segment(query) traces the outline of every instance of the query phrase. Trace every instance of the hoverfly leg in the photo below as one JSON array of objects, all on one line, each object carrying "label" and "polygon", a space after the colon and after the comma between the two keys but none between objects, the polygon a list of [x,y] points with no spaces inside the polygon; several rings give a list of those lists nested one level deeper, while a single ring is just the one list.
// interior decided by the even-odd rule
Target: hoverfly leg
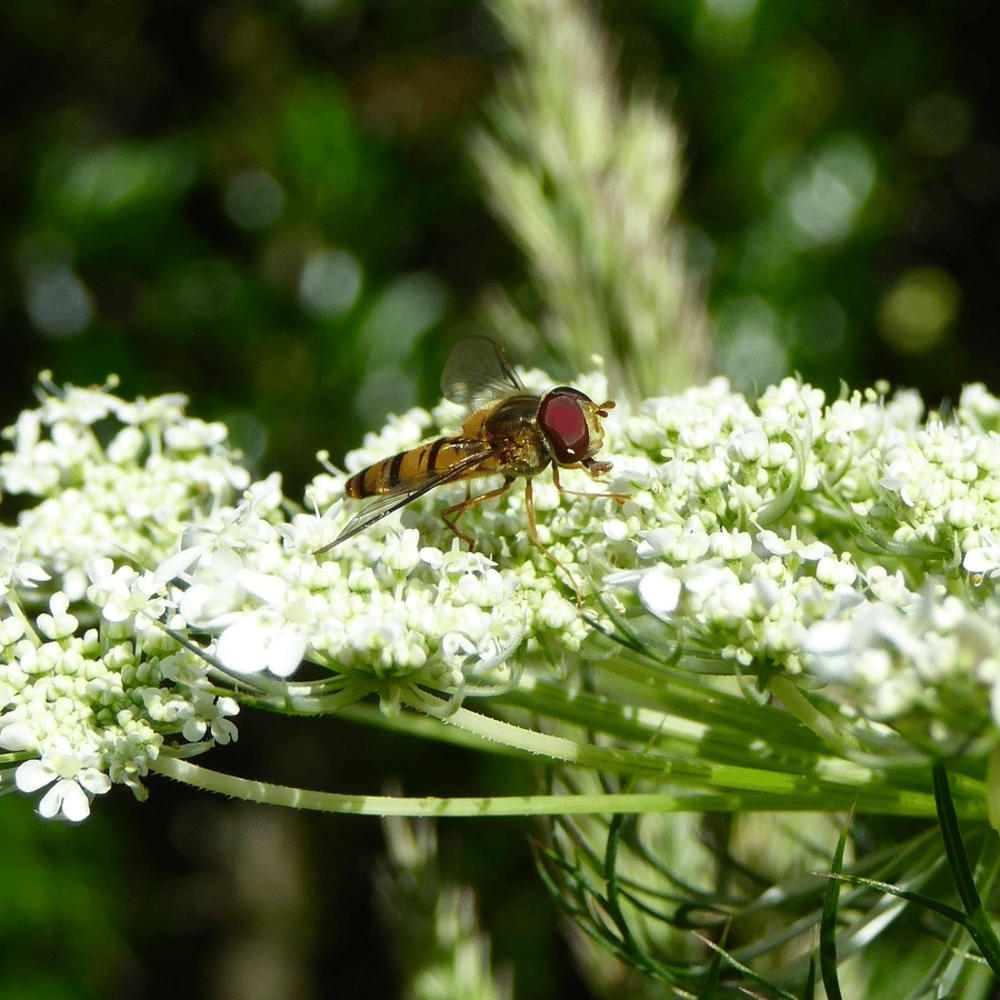
[{"label": "hoverfly leg", "polygon": [[441,516],[448,527],[462,540],[468,544],[470,552],[475,550],[475,540],[469,535],[457,527],[456,521],[464,511],[485,501],[501,495],[509,490],[514,481],[514,477],[506,477],[503,485],[496,489],[475,497],[471,497],[471,485],[467,483],[467,496],[465,500],[442,511]]},{"label": "hoverfly leg", "polygon": [[[562,495],[586,497],[595,499],[604,498],[612,500],[621,505],[631,498],[626,494],[614,493],[596,493],[570,490],[563,488],[559,480],[558,467],[553,464],[552,471],[554,484]],[[599,477],[607,470],[601,469],[587,469],[595,480],[600,481]]]},{"label": "hoverfly leg", "polygon": [[[528,476],[526,480],[525,495],[525,507],[527,515],[530,536],[532,540],[551,562],[566,575],[576,595],[576,604],[578,611],[582,611],[584,605],[581,593],[574,576],[562,562],[541,542],[538,533],[535,507],[533,497],[532,478]],[[555,466],[552,471],[555,475]]]}]

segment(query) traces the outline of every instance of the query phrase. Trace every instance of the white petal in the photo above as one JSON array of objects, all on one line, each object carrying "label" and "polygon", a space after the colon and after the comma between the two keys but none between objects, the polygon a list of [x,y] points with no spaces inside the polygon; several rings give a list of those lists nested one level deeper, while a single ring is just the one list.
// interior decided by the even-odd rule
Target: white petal
[{"label": "white petal", "polygon": [[619,518],[611,518],[603,523],[602,530],[606,537],[613,541],[620,541],[625,539],[629,534],[629,529],[627,523]]},{"label": "white petal", "polygon": [[816,541],[802,547],[797,554],[806,561],[818,561],[823,558],[833,554],[833,549],[824,542]]},{"label": "white petal", "polygon": [[40,816],[45,819],[53,819],[59,812],[62,805],[62,792],[59,786],[67,779],[63,779],[54,785],[41,799],[37,807],[37,811]]},{"label": "white petal", "polygon": [[680,580],[669,574],[664,566],[656,566],[644,575],[638,584],[638,594],[641,602],[652,613],[660,617],[671,614],[678,606],[682,589]]},{"label": "white petal", "polygon": [[14,579],[21,586],[30,589],[35,587],[38,583],[47,581],[51,579],[50,574],[43,569],[40,565],[30,562],[25,562],[16,566],[14,570]]},{"label": "white petal", "polygon": [[205,720],[193,717],[187,720],[182,729],[182,734],[187,741],[191,742],[198,742],[205,734],[207,727]]},{"label": "white petal", "polygon": [[226,616],[232,614],[242,603],[245,597],[245,591],[234,584],[225,586],[221,585],[194,584],[184,592],[179,602],[178,609],[185,621],[193,626],[206,628],[218,627]]},{"label": "white petal", "polygon": [[240,674],[256,673],[265,670],[268,664],[268,634],[255,619],[244,618],[225,629],[220,636],[217,645],[216,655],[226,668]]},{"label": "white petal", "polygon": [[122,599],[120,595],[116,595],[105,603],[101,609],[101,615],[104,620],[110,623],[118,623],[123,622],[129,619],[132,612],[125,600]]},{"label": "white petal", "polygon": [[821,621],[813,624],[808,630],[804,639],[803,646],[806,652],[815,656],[846,655],[849,650],[851,641],[851,627],[849,623],[838,621]]},{"label": "white petal", "polygon": [[792,550],[791,544],[772,530],[764,529],[759,532],[757,537],[762,546],[771,554],[779,556],[787,556]]},{"label": "white petal", "polygon": [[294,673],[302,661],[307,645],[306,633],[302,629],[287,627],[281,630],[271,641],[267,659],[267,665],[270,672],[279,677],[287,677]]},{"label": "white petal", "polygon": [[[87,795],[75,781],[68,779],[61,779],[45,796],[42,801],[57,796],[59,797],[59,807],[56,812],[61,812],[64,817],[71,822],[81,822],[90,815],[90,801]],[[45,815],[42,811],[42,803],[39,804],[39,812]]]},{"label": "white petal", "polygon": [[37,733],[25,723],[12,723],[0,730],[0,747],[14,752],[33,749],[37,748]]},{"label": "white petal", "polygon": [[163,561],[154,573],[154,578],[157,583],[164,583],[172,580],[189,569],[201,556],[205,551],[207,547],[204,543],[180,550]]},{"label": "white petal", "polygon": [[106,585],[106,581],[113,576],[114,570],[114,563],[112,559],[108,557],[100,557],[90,561],[85,567],[85,571],[92,582],[96,584]]},{"label": "white petal", "polygon": [[53,617],[58,618],[62,616],[67,612],[69,605],[69,598],[63,591],[56,591],[51,597],[49,603]]},{"label": "white petal", "polygon": [[57,777],[55,771],[48,765],[39,760],[29,760],[22,763],[17,769],[15,776],[15,782],[18,789],[23,792],[30,793],[52,783]]},{"label": "white petal", "polygon": [[623,570],[608,574],[604,577],[604,581],[608,586],[635,589],[646,573],[642,570]]},{"label": "white petal", "polygon": [[232,742],[236,742],[238,738],[238,730],[234,723],[227,719],[218,719],[213,722],[211,729],[216,742],[223,745]]},{"label": "white petal", "polygon": [[91,795],[105,794],[110,790],[112,782],[106,773],[94,767],[82,768],[76,777],[76,781],[85,791]]},{"label": "white petal", "polygon": [[285,600],[288,588],[284,581],[275,576],[246,569],[239,571],[238,578],[239,582],[246,590],[266,603],[279,607]]},{"label": "white petal", "polygon": [[966,571],[973,574],[987,574],[996,570],[998,565],[995,549],[975,548],[965,554],[962,564]]}]

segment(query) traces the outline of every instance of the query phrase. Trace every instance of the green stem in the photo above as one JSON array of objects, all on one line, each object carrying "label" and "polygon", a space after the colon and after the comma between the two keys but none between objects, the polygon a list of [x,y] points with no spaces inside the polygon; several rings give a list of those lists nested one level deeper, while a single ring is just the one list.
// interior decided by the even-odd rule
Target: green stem
[{"label": "green stem", "polygon": [[[152,771],[194,787],[247,801],[328,813],[376,816],[437,817],[468,817],[590,815],[693,812],[783,811],[846,810],[855,796],[833,794],[823,789],[803,790],[794,794],[753,792],[708,794],[696,793],[686,795],[645,793],[469,797],[463,798],[411,797],[341,794],[306,790],[240,778],[216,772],[163,753],[150,767]],[[910,800],[910,811],[894,809],[896,815],[929,816],[934,806],[916,808],[917,802]]]},{"label": "green stem", "polygon": [[832,746],[840,753],[856,752],[861,749],[860,743],[843,728],[835,725],[829,718],[818,711],[787,676],[775,675],[769,679],[769,685],[773,693],[790,713],[828,745]]}]

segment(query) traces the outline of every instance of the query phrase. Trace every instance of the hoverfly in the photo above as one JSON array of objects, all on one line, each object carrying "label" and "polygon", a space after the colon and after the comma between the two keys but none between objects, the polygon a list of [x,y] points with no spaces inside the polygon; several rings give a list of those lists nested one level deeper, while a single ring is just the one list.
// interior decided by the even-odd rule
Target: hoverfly
[{"label": "hoverfly", "polygon": [[552,464],[554,484],[562,491],[558,474],[560,468],[584,468],[595,478],[611,470],[611,463],[594,459],[604,440],[602,421],[616,404],[610,400],[597,404],[581,391],[560,385],[539,396],[524,387],[500,347],[486,337],[469,337],[456,344],[442,373],[441,386],[444,397],[467,407],[469,413],[458,436],[441,438],[377,462],[348,479],[343,490],[349,499],[375,498],[351,520],[336,539],[316,553],[323,553],[440,485],[502,474],[504,481],[500,487],[466,499],[443,510],[441,516],[452,532],[474,548],[474,540],[456,526],[457,519],[468,509],[507,492],[518,477],[526,479],[525,504],[531,538],[557,565],[561,565],[539,540],[531,479]]}]

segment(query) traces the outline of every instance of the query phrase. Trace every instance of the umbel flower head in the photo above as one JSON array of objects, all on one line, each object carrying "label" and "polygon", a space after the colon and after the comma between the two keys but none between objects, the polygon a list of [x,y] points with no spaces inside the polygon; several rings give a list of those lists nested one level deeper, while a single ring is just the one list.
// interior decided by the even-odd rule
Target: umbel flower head
[{"label": "umbel flower head", "polygon": [[18,494],[36,500],[19,515],[17,525],[0,525],[0,741],[3,788],[41,794],[39,814],[78,822],[88,815],[91,800],[119,782],[144,797],[142,779],[168,737],[225,742],[236,736],[229,718],[238,708],[225,692],[213,691],[203,658],[176,642],[162,627],[175,617],[167,588],[150,571],[174,549],[182,532],[232,506],[250,479],[225,445],[226,427],[183,416],[184,396],[174,395],[128,402],[110,393],[113,381],[100,388],[55,387],[46,372],[41,379],[39,408],[25,411],[4,434],[13,446],[0,456],[0,494]]},{"label": "umbel flower head", "polygon": [[[464,486],[442,488],[332,550],[318,554],[353,516],[340,497],[346,474],[329,466],[308,488],[309,512],[285,499],[277,475],[253,484],[227,445],[225,428],[186,417],[179,395],[128,402],[103,389],[57,388],[44,378],[41,404],[5,432],[13,447],[0,457],[0,489],[37,500],[0,533],[0,744],[5,786],[42,794],[41,814],[76,820],[111,783],[127,784],[140,796],[151,761],[236,738],[232,718],[242,697],[322,713],[372,695],[390,715],[405,705],[441,715],[455,713],[465,698],[529,692],[548,681],[577,686],[585,666],[611,663],[624,641],[694,675],[783,676],[823,704],[835,726],[869,746],[928,753],[993,748],[1000,711],[996,577],[1000,560],[1000,403],[980,387],[969,387],[948,419],[925,413],[917,395],[873,390],[828,402],[820,391],[789,378],[751,403],[720,379],[684,393],[618,409],[606,423],[605,457],[615,464],[607,492],[570,470],[563,486],[591,495],[562,495],[544,474],[534,483],[540,540],[581,587],[583,613],[566,576],[527,535],[523,490],[515,489],[466,513],[462,528],[479,543],[470,553],[440,521],[440,508],[464,496]],[[462,418],[453,403],[397,416],[345,460],[350,472],[457,426]],[[595,373],[575,383],[594,398],[607,398],[603,377]],[[289,682],[304,660],[313,664],[308,679]],[[550,384],[537,372],[524,375],[531,387]]]}]

